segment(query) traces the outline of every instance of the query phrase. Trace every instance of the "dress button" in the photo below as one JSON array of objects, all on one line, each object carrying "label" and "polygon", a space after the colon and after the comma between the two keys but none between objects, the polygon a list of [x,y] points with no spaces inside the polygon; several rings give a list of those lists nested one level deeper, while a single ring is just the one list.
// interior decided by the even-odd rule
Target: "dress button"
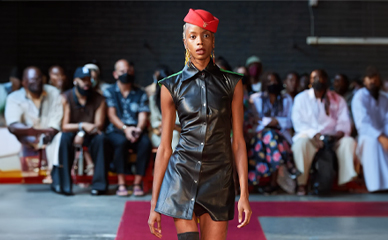
[{"label": "dress button", "polygon": [[206,122],[204,122],[203,125],[206,125]]},{"label": "dress button", "polygon": [[203,106],[206,106],[206,103],[204,103]]},{"label": "dress button", "polygon": [[198,164],[201,164],[201,161],[198,161]]},{"label": "dress button", "polygon": [[202,77],[205,77],[205,73],[202,73]]},{"label": "dress button", "polygon": [[194,180],[195,183],[197,183],[197,180]]},{"label": "dress button", "polygon": [[192,198],[191,201],[194,201],[194,198]]},{"label": "dress button", "polygon": [[203,141],[202,143],[201,141],[201,145],[204,145]]}]

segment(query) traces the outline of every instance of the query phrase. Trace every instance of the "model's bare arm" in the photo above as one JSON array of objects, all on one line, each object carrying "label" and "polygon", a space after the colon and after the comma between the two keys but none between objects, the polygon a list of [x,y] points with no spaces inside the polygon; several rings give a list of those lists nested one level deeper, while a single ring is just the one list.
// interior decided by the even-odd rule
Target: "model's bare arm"
[{"label": "model's bare arm", "polygon": [[[172,152],[171,144],[172,140],[172,136],[173,130],[175,126],[176,111],[174,103],[171,95],[164,85],[161,89],[161,98],[162,120],[162,129],[161,142],[158,149],[155,161],[153,185],[152,194],[150,215],[148,223],[150,228],[151,233],[160,238],[162,237],[161,232],[160,214],[154,211],[159,194],[164,175]],[[157,224],[157,228],[155,228],[155,221]]]},{"label": "model's bare arm", "polygon": [[[233,137],[232,146],[237,170],[239,178],[241,192],[240,195],[240,199],[238,205],[239,217],[239,223],[238,227],[241,228],[249,223],[252,212],[249,204],[248,181],[248,163],[247,159],[246,146],[243,135],[243,118],[244,114],[243,101],[243,90],[242,81],[239,81],[235,87],[233,99],[232,104],[232,109]],[[245,217],[242,223],[243,213],[245,213]]]}]

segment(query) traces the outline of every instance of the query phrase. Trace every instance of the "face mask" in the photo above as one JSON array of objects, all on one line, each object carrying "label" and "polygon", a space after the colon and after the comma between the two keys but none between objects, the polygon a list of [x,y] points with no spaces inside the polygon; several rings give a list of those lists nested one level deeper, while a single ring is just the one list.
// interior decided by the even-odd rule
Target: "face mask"
[{"label": "face mask", "polygon": [[83,96],[89,97],[92,93],[92,88],[90,88],[87,90],[86,90],[82,88],[78,85],[75,87],[77,87],[77,91]]},{"label": "face mask", "polygon": [[312,87],[314,90],[319,91],[326,90],[327,88],[327,87],[326,83],[324,83],[317,81],[318,82],[313,82]]},{"label": "face mask", "polygon": [[282,89],[282,86],[279,84],[271,84],[273,85],[269,85],[267,88],[268,93],[272,94],[279,95]]},{"label": "face mask", "polygon": [[93,88],[97,85],[98,81],[93,78],[91,78],[92,86]]},{"label": "face mask", "polygon": [[249,66],[248,72],[249,70],[249,75],[255,77],[258,75],[258,67],[256,66],[251,66],[250,68]]},{"label": "face mask", "polygon": [[129,75],[126,73],[122,74],[122,75],[118,77],[119,81],[124,84],[133,83],[134,81],[134,75]]},{"label": "face mask", "polygon": [[253,91],[258,92],[261,90],[261,82],[257,82],[259,83],[252,84],[251,87]]}]

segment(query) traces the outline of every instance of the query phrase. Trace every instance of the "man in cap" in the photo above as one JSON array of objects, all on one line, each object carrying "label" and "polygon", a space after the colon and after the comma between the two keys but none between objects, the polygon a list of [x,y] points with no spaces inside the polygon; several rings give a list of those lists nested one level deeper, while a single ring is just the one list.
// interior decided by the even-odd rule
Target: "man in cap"
[{"label": "man in cap", "polygon": [[61,129],[61,122],[63,114],[63,110],[59,91],[52,86],[43,84],[42,73],[37,67],[32,66],[26,68],[23,73],[22,82],[23,88],[13,92],[8,97],[5,109],[5,119],[9,129],[27,149],[41,149],[45,148],[49,167],[58,164],[57,153],[60,137],[58,133]]},{"label": "man in cap", "polygon": [[252,89],[253,92],[259,92],[261,89],[261,83],[260,78],[262,71],[262,64],[260,58],[256,56],[252,56],[248,58],[246,62],[246,66],[248,70],[249,75],[249,79]]},{"label": "man in cap", "polygon": [[58,182],[54,177],[53,191],[67,195],[73,195],[72,188],[71,170],[74,159],[74,145],[87,146],[95,166],[92,184],[91,195],[100,195],[106,193],[108,186],[107,175],[106,152],[105,148],[106,144],[105,136],[103,132],[106,108],[104,97],[95,91],[92,86],[90,70],[85,67],[78,67],[74,74],[74,87],[63,94],[63,101],[64,115],[62,125],[63,133],[61,139],[61,144],[59,150],[59,161],[61,165]]}]

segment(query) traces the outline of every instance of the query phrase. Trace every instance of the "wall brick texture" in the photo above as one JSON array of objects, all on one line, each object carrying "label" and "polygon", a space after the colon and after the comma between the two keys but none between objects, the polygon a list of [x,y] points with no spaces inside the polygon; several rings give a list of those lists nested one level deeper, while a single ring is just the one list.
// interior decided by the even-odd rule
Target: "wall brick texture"
[{"label": "wall brick texture", "polygon": [[[281,2],[277,1],[235,2],[222,1],[210,2],[162,2],[0,2],[0,82],[7,81],[9,72],[12,66],[17,65],[23,66],[36,65],[46,72],[50,65],[61,64],[71,77],[75,68],[93,59],[101,62],[103,79],[108,82],[113,82],[112,73],[114,62],[121,58],[131,59],[136,65],[136,81],[144,86],[152,82],[152,73],[157,65],[163,63],[168,65],[175,71],[179,71],[184,65],[184,50],[182,42],[182,31],[183,19],[189,8],[200,8],[208,10],[221,20],[216,37],[216,55],[221,55],[227,59],[232,66],[244,64],[249,55],[258,55],[262,60],[264,69],[276,71],[283,77],[288,71],[293,70],[303,73],[318,68],[325,68],[331,77],[338,72],[346,73],[352,78],[362,75],[366,66],[372,64],[380,68],[383,75],[388,77],[388,46],[310,46],[306,44],[306,37],[310,35],[310,15],[307,1],[293,1]],[[319,1],[318,6],[313,9],[315,20],[315,36],[364,37],[388,37],[388,2],[343,2]]]}]

